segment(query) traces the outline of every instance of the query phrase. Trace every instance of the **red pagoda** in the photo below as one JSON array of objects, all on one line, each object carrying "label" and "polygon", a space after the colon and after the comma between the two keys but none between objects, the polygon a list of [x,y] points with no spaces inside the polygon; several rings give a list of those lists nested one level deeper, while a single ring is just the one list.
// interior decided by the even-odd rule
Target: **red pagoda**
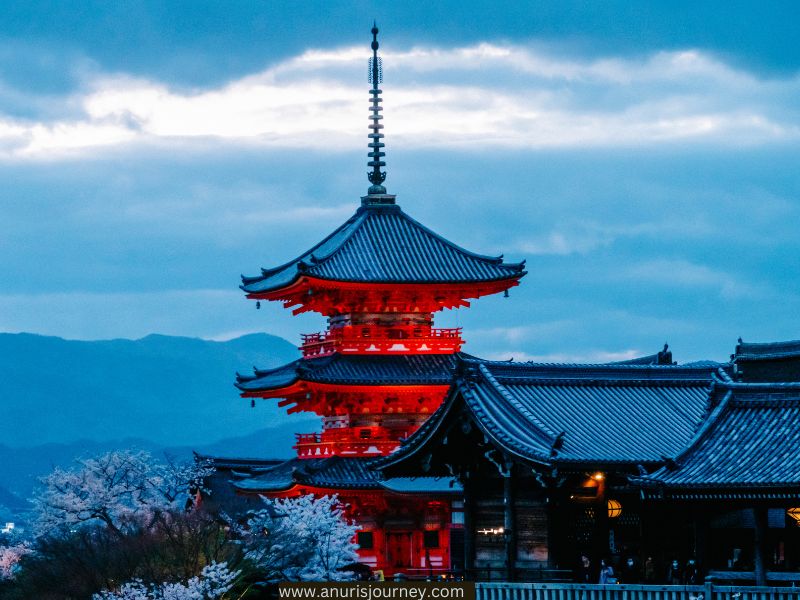
[{"label": "red pagoda", "polygon": [[377,28],[373,26],[372,57],[370,61],[371,130],[369,134],[369,190],[355,214],[321,242],[292,261],[243,279],[242,290],[254,301],[280,301],[295,314],[314,310],[327,318],[327,330],[302,336],[302,358],[281,367],[237,376],[237,386],[245,398],[275,398],[291,413],[310,412],[322,417],[322,431],[296,434],[297,458],[273,466],[248,464],[234,484],[237,494],[285,497],[308,493],[338,494],[362,529],[358,536],[361,561],[389,575],[397,571],[437,572],[452,569],[451,554],[457,558],[461,520],[460,487],[450,479],[414,478],[381,479],[368,463],[392,452],[438,408],[447,392],[456,358],[463,344],[461,329],[434,328],[434,314],[440,310],[470,306],[468,300],[510,289],[525,274],[524,263],[511,264],[498,257],[483,256],[465,250],[431,231],[403,212],[386,190],[381,95],[382,68],[378,53]]}]

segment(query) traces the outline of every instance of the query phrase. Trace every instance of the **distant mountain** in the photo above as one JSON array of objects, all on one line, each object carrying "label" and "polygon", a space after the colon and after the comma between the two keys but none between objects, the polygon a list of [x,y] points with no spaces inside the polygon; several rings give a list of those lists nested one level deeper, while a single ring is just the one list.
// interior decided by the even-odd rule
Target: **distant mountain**
[{"label": "distant mountain", "polygon": [[12,447],[72,443],[78,440],[104,441],[137,438],[158,446],[199,446],[230,438],[249,435],[263,428],[287,423],[292,420],[271,401],[257,402],[257,409],[251,409],[248,401],[240,398],[233,384],[235,371],[249,371],[254,364],[263,367],[277,366],[298,357],[297,349],[284,339],[265,334],[254,334],[223,342],[151,334],[139,340],[75,341],[29,334],[0,334],[0,443]]},{"label": "distant mountain", "polygon": [[4,518],[5,512],[23,510],[27,507],[27,503],[19,495],[15,494],[0,484],[0,525],[2,525],[2,519]]},{"label": "distant mountain", "polygon": [[261,458],[288,458],[293,455],[294,433],[298,431],[312,431],[318,428],[318,421],[307,418],[258,431],[246,435],[193,446],[165,447],[146,440],[130,438],[103,442],[84,440],[68,443],[54,443],[28,447],[16,448],[0,445],[0,506],[4,506],[13,511],[28,506],[24,499],[29,498],[40,477],[49,473],[56,467],[68,468],[75,464],[75,459],[96,456],[111,450],[129,448],[147,451],[162,459],[165,454],[180,459],[190,459],[193,451],[214,456]]}]

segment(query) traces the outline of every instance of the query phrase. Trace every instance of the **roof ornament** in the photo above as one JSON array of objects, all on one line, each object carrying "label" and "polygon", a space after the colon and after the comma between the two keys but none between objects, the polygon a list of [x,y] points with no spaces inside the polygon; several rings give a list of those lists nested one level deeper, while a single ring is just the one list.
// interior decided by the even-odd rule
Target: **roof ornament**
[{"label": "roof ornament", "polygon": [[374,55],[369,59],[369,72],[368,81],[373,85],[370,90],[371,102],[371,133],[367,135],[370,139],[369,147],[370,149],[368,166],[373,169],[367,174],[371,185],[368,191],[369,196],[386,194],[386,188],[382,185],[386,177],[386,172],[381,170],[386,164],[383,160],[385,153],[383,149],[385,145],[381,140],[385,137],[380,131],[384,128],[381,123],[382,117],[381,95],[382,91],[379,86],[382,81],[382,61],[378,54],[379,43],[376,38],[379,30],[374,22],[371,32],[373,36],[371,47]]}]

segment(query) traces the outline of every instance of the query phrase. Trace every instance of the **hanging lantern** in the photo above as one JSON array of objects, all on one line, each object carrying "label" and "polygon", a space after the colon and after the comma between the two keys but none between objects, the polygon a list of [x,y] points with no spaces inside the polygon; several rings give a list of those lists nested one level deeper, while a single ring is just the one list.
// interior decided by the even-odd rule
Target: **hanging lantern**
[{"label": "hanging lantern", "polygon": [[795,507],[789,508],[786,512],[789,517],[794,520],[796,524],[800,525],[800,507]]},{"label": "hanging lantern", "polygon": [[607,502],[608,518],[618,518],[622,513],[622,506],[620,502],[616,500],[612,499],[608,499]]}]

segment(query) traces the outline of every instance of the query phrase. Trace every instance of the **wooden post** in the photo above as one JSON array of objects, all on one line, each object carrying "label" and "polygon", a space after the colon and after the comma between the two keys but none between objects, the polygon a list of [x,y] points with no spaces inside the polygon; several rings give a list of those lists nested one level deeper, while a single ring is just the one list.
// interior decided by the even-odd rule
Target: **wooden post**
[{"label": "wooden post", "polygon": [[515,508],[514,495],[515,490],[514,471],[513,466],[510,466],[507,475],[503,477],[504,526],[505,562],[506,560],[506,579],[510,582],[515,580],[516,555],[517,551],[516,514]]},{"label": "wooden post", "polygon": [[709,516],[708,510],[704,508],[698,507],[693,511],[694,521],[694,554],[699,564],[700,569],[707,569],[709,564],[708,559]]},{"label": "wooden post", "polygon": [[767,562],[766,549],[766,540],[768,533],[768,512],[766,507],[762,506],[758,506],[753,508],[754,521],[755,525],[754,534],[754,561],[756,585],[763,586],[767,584],[766,571]]},{"label": "wooden post", "polygon": [[475,503],[473,484],[470,473],[468,472],[464,475],[463,486],[464,510],[464,559],[465,579],[470,580],[475,578]]},{"label": "wooden post", "polygon": [[595,540],[596,564],[599,565],[601,560],[608,560],[610,552],[609,551],[610,525],[608,515],[606,492],[606,479],[598,480],[598,487],[597,498],[595,504]]}]

